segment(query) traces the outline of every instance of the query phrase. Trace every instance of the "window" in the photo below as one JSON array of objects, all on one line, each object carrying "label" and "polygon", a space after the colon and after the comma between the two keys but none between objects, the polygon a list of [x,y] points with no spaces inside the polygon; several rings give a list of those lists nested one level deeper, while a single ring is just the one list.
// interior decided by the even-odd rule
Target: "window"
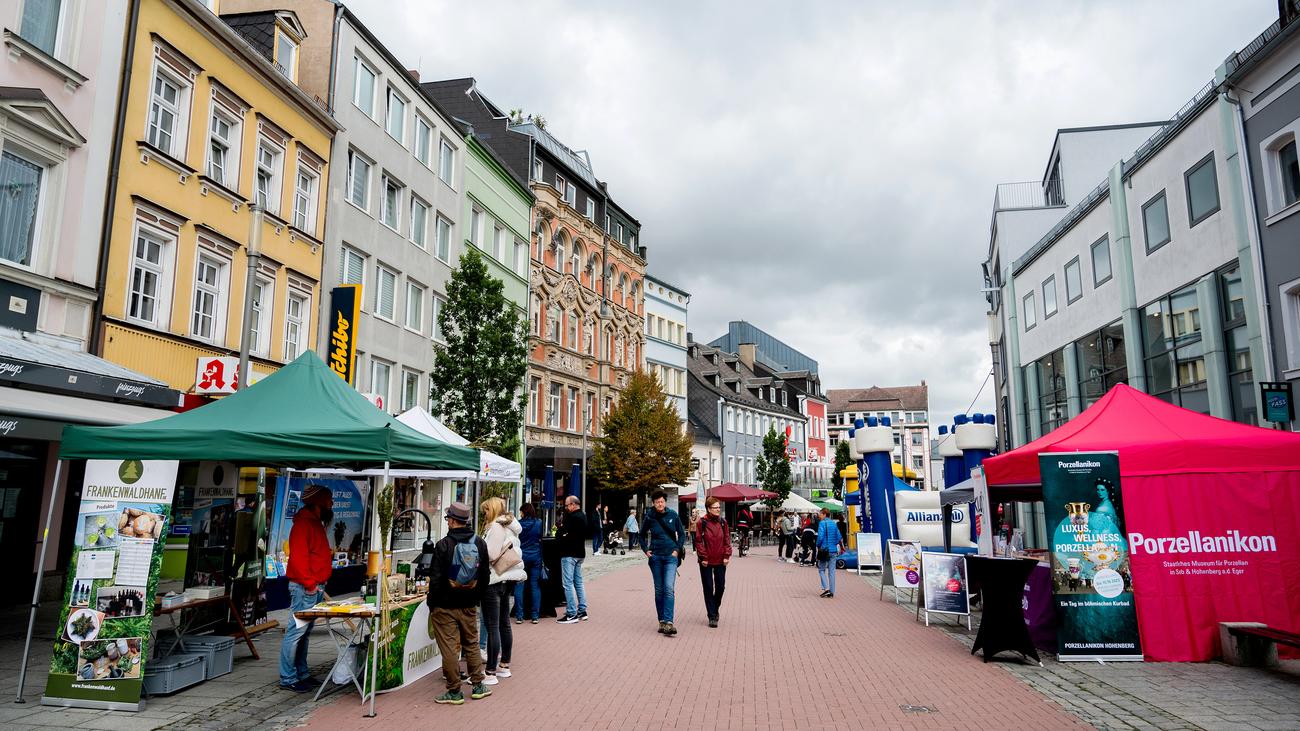
[{"label": "window", "polygon": [[381,218],[382,223],[392,229],[397,230],[399,225],[402,191],[402,186],[385,174],[382,178],[384,195],[382,203]]},{"label": "window", "polygon": [[310,299],[308,295],[291,291],[287,297],[285,332],[284,357],[286,362],[294,359],[303,353],[304,343],[304,336],[309,325],[310,311]]},{"label": "window", "polygon": [[567,252],[566,238],[562,235],[555,240],[555,250],[554,267],[557,272],[563,273],[565,268],[566,250]]},{"label": "window", "polygon": [[1094,284],[1095,288],[1110,280],[1112,273],[1108,237],[1104,236],[1091,245],[1091,256]]},{"label": "window", "polygon": [[455,151],[452,145],[446,138],[441,138],[440,142],[439,165],[439,176],[442,181],[448,185],[454,187],[454,157]]},{"label": "window", "polygon": [[208,161],[208,177],[220,185],[232,188],[236,187],[238,181],[239,143],[239,123],[222,113],[214,111],[210,119]]},{"label": "window", "polygon": [[471,243],[481,248],[481,233],[483,218],[483,213],[476,207],[472,207],[469,228],[468,236]]},{"label": "window", "polygon": [[578,346],[578,317],[577,312],[571,312],[566,315],[566,340],[564,345],[570,349],[577,350]]},{"label": "window", "polygon": [[1170,241],[1170,233],[1165,192],[1161,192],[1142,207],[1146,248],[1148,255]]},{"label": "window", "polygon": [[376,284],[374,308],[374,314],[378,317],[391,321],[395,320],[395,295],[397,276],[395,272],[382,265],[376,265]]},{"label": "window", "polygon": [[1246,324],[1244,292],[1240,269],[1235,264],[1220,276],[1220,290],[1229,387],[1233,420],[1241,423],[1252,424],[1258,423],[1249,339]]},{"label": "window", "polygon": [[415,154],[418,160],[426,166],[432,167],[432,162],[431,158],[432,150],[432,127],[423,117],[417,114],[415,118]]},{"label": "window", "polygon": [[368,212],[369,196],[369,186],[372,164],[358,153],[350,150],[348,154],[348,201]]},{"label": "window", "polygon": [[136,234],[132,263],[128,304],[128,314],[129,318],[157,327],[163,326],[166,320],[167,294],[163,291],[166,272],[166,263],[165,259],[170,242],[143,229]]},{"label": "window", "polygon": [[561,393],[562,387],[556,383],[551,383],[549,389],[549,397],[548,410],[546,416],[546,426],[554,428],[558,428],[561,414]]},{"label": "window", "polygon": [[275,65],[288,78],[296,82],[297,78],[296,71],[296,64],[298,47],[296,42],[283,32],[277,32],[276,39]]},{"label": "window", "polygon": [[495,259],[504,263],[505,259],[505,254],[504,243],[506,236],[505,231],[499,226],[494,226],[493,230],[492,249],[492,254]]},{"label": "window", "polygon": [[436,217],[436,245],[435,256],[444,262],[449,262],[450,258],[451,228],[451,223],[440,215]]},{"label": "window", "polygon": [[922,433],[918,431],[911,431],[910,434],[911,447],[918,447],[918,448],[922,446]]},{"label": "window", "polygon": [[595,202],[590,198],[586,198],[586,217],[594,222],[595,212]]},{"label": "window", "polygon": [[1203,343],[1201,333],[1202,326],[1196,290],[1191,286],[1155,302],[1145,308],[1143,319],[1143,351],[1148,393],[1180,406],[1203,413],[1209,413],[1209,404]]},{"label": "window", "polygon": [[1051,275],[1043,282],[1044,310],[1045,319],[1054,315],[1058,310],[1056,292],[1056,288],[1055,275]]},{"label": "window", "polygon": [[153,82],[146,138],[148,143],[169,156],[176,157],[183,153],[181,146],[177,144],[177,137],[181,136],[181,112],[183,105],[183,90],[186,85],[160,68],[155,73]]},{"label": "window", "polygon": [[578,389],[573,387],[568,387],[567,391],[566,410],[566,428],[577,431],[581,430],[581,426],[577,423]]},{"label": "window", "polygon": [[206,255],[199,255],[196,267],[190,335],[209,342],[224,341],[220,330],[225,326],[224,307],[224,295],[226,288],[226,277],[227,263]]},{"label": "window", "polygon": [[535,159],[532,161],[531,172],[531,179],[535,181],[541,181],[543,178],[543,166],[540,159]]},{"label": "window", "polygon": [[1185,183],[1188,205],[1189,226],[1195,226],[1220,209],[1220,202],[1217,187],[1216,168],[1212,152],[1185,173]]},{"label": "window", "polygon": [[371,374],[370,387],[371,393],[378,395],[382,398],[386,408],[390,396],[391,374],[392,368],[390,364],[372,357],[371,362]]},{"label": "window", "polygon": [[251,343],[250,348],[251,352],[264,357],[269,355],[270,341],[270,319],[273,307],[274,289],[274,284],[271,280],[257,275],[253,286],[252,297],[252,318],[249,325]]},{"label": "window", "polygon": [[583,352],[588,355],[594,355],[594,323],[588,318],[583,325]]},{"label": "window", "polygon": [[258,147],[255,188],[255,202],[268,212],[274,214],[278,213],[280,209],[280,185],[282,166],[282,151],[263,141]]},{"label": "window", "polygon": [[1031,329],[1036,325],[1036,311],[1035,294],[1032,292],[1025,295],[1022,300],[1022,317],[1024,321],[1024,328],[1026,332]]},{"label": "window", "polygon": [[586,430],[591,434],[595,434],[595,401],[596,397],[594,393],[588,392],[586,396],[585,410],[584,415]]},{"label": "window", "polygon": [[1300,160],[1297,155],[1297,143],[1293,134],[1276,149],[1270,151],[1272,165],[1271,176],[1275,182],[1276,193],[1274,207],[1274,212],[1300,201]]},{"label": "window", "polygon": [[23,5],[20,36],[50,56],[55,56],[59,29],[62,0],[27,0]]},{"label": "window", "polygon": [[552,304],[547,307],[546,322],[546,335],[547,339],[558,342],[559,338],[559,328],[560,310],[558,305]]},{"label": "window", "polygon": [[1282,316],[1285,350],[1286,355],[1280,366],[1285,370],[1300,368],[1300,278],[1279,285],[1279,300],[1282,305]]},{"label": "window", "polygon": [[1082,297],[1080,261],[1077,256],[1066,264],[1064,271],[1065,277],[1065,283],[1067,298],[1067,305],[1077,300]]},{"label": "window", "polygon": [[315,173],[303,167],[300,159],[295,184],[294,207],[294,219],[293,224],[298,230],[311,234],[315,233],[317,177]]},{"label": "window", "polygon": [[388,87],[386,97],[386,122],[385,126],[388,134],[400,143],[405,144],[404,136],[407,101],[391,87]]},{"label": "window", "polygon": [[403,377],[401,407],[402,411],[406,411],[419,405],[419,398],[420,382],[421,378],[419,373],[403,369]]},{"label": "window", "polygon": [[407,327],[418,332],[422,332],[425,288],[413,282],[408,281],[407,291],[405,323]]},{"label": "window", "polygon": [[555,180],[555,188],[561,199],[567,201],[568,199],[569,186],[566,179],[562,176],[556,173]]},{"label": "window", "polygon": [[439,342],[446,340],[441,319],[441,315],[445,305],[445,300],[437,294],[431,295],[432,305],[432,319],[431,323],[432,337]]},{"label": "window", "polygon": [[5,150],[0,156],[0,259],[24,266],[33,265],[42,179],[44,171],[43,167]]},{"label": "window", "polygon": [[529,423],[536,424],[541,422],[539,411],[542,407],[541,388],[541,381],[539,377],[530,377],[529,394],[530,404],[529,402],[528,417]]},{"label": "window", "polygon": [[354,90],[353,103],[369,117],[374,118],[374,99],[378,75],[369,65],[358,57],[354,57]]},{"label": "window", "polygon": [[359,251],[343,245],[339,273],[340,284],[364,284],[365,257]]},{"label": "window", "polygon": [[410,223],[410,240],[421,248],[427,248],[427,223],[429,208],[427,204],[412,196],[411,200]]},{"label": "window", "polygon": [[1076,354],[1079,378],[1080,394],[1085,408],[1098,400],[1116,384],[1127,383],[1127,369],[1123,328],[1119,322],[1115,322],[1076,341]]},{"label": "window", "polygon": [[528,264],[527,247],[522,241],[516,238],[514,242],[515,266],[515,272],[520,276],[527,276],[527,268]]}]

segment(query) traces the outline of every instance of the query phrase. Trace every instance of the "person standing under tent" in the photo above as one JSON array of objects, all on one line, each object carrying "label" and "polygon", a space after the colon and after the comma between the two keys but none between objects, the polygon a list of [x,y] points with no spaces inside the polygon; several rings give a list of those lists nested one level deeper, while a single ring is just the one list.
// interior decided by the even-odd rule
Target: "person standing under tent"
[{"label": "person standing under tent", "polygon": [[530,503],[525,503],[521,510],[523,517],[520,521],[521,530],[519,536],[520,546],[527,580],[515,583],[514,591],[516,624],[522,624],[526,613],[532,624],[538,624],[541,602],[540,580],[542,571],[541,560],[542,521],[536,517],[536,508]]},{"label": "person standing under tent", "polygon": [[651,496],[651,508],[647,511],[641,522],[642,531],[641,540],[642,549],[647,557],[654,585],[654,594],[660,633],[670,637],[678,634],[674,624],[675,583],[678,569],[683,557],[686,532],[679,515],[674,511],[667,508],[667,494],[662,490],[655,490]]},{"label": "person standing under tent", "polygon": [[714,629],[718,626],[720,605],[725,588],[726,569],[732,554],[729,526],[722,516],[722,504],[718,498],[710,496],[705,501],[705,515],[697,525],[696,551],[698,556],[705,603],[709,626]]},{"label": "person standing under tent", "polygon": [[817,561],[819,576],[823,590],[821,597],[830,599],[834,596],[836,581],[835,559],[844,549],[844,542],[836,523],[830,519],[830,511],[824,507],[821,511],[821,519],[818,525],[817,540]]},{"label": "person standing under tent", "polygon": [[558,619],[558,623],[569,624],[588,619],[584,584],[582,574],[582,564],[586,556],[586,541],[590,531],[586,518],[581,509],[579,498],[573,494],[565,498],[565,512],[556,533],[561,559],[561,579],[566,601],[566,614]]},{"label": "person standing under tent", "polygon": [[[289,555],[286,570],[290,600],[290,613],[307,610],[323,600],[325,584],[332,574],[332,554],[325,529],[333,520],[333,493],[323,485],[313,483],[306,488],[301,497],[302,504],[294,516],[289,538]],[[308,692],[320,685],[320,681],[311,677],[307,662],[309,637],[315,621],[309,621],[301,624],[291,616],[282,641],[279,664],[280,686],[298,692]]]},{"label": "person standing under tent", "polygon": [[477,651],[479,628],[478,607],[489,587],[490,571],[486,541],[475,535],[469,525],[471,515],[469,506],[456,501],[445,510],[448,533],[436,543],[430,568],[429,591],[426,601],[430,608],[429,628],[434,637],[442,658],[442,666],[446,691],[435,699],[435,703],[457,705],[464,704],[458,661],[464,651],[471,688],[471,698],[477,700],[491,695],[491,690],[484,684],[485,666],[483,658]]}]

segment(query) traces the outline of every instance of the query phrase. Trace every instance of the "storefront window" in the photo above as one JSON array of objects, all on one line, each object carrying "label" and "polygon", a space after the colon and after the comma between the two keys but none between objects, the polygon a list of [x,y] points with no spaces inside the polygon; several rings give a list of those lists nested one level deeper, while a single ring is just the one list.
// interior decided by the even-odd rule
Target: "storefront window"
[{"label": "storefront window", "polygon": [[1042,434],[1046,434],[1062,425],[1068,418],[1067,396],[1063,351],[1059,350],[1045,356],[1039,360],[1039,386]]},{"label": "storefront window", "polygon": [[1117,321],[1077,341],[1076,348],[1080,393],[1084,409],[1098,400],[1117,383],[1127,383],[1127,367],[1125,354],[1123,328]]},{"label": "storefront window", "polygon": [[1199,306],[1195,287],[1188,287],[1146,307],[1143,319],[1143,351],[1149,392],[1153,395],[1182,407],[1203,413],[1209,413],[1209,405]]},{"label": "storefront window", "polygon": [[1227,367],[1232,407],[1232,418],[1240,423],[1257,424],[1257,413],[1249,341],[1247,334],[1244,295],[1240,269],[1236,265],[1221,275],[1221,286]]}]

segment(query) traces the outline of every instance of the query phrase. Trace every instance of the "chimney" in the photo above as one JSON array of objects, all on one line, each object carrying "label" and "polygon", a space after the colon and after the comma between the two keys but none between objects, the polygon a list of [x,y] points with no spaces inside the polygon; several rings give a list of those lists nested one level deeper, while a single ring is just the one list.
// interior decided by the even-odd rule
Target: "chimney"
[{"label": "chimney", "polygon": [[753,370],[756,353],[756,344],[752,343],[740,343],[738,346],[738,356],[740,361],[751,370]]},{"label": "chimney", "polygon": [[414,82],[419,83],[420,81],[420,72],[415,69],[411,69],[407,71],[409,75]]}]

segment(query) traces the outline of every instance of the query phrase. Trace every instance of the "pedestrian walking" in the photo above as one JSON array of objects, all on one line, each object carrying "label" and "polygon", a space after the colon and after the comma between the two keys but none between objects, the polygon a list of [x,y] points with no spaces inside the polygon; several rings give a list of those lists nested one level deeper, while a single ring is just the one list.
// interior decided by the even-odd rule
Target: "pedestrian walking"
[{"label": "pedestrian walking", "polygon": [[323,600],[325,584],[332,574],[332,555],[325,529],[333,520],[333,500],[331,490],[319,484],[310,484],[301,496],[302,505],[294,516],[289,538],[289,557],[286,571],[290,601],[291,616],[282,641],[279,664],[280,686],[298,692],[307,692],[319,686],[321,682],[311,677],[307,662],[308,641],[315,621],[309,621],[300,626],[291,613],[309,609]]},{"label": "pedestrian walking", "polygon": [[804,523],[799,536],[800,549],[798,558],[798,562],[802,565],[814,565],[817,553],[816,549],[818,532],[817,523],[813,518],[809,517]]},{"label": "pedestrian walking", "polygon": [[542,569],[541,543],[542,529],[542,521],[537,518],[534,504],[526,503],[521,508],[522,518],[519,522],[521,527],[519,535],[520,548],[524,564],[526,579],[515,584],[514,591],[516,624],[520,624],[525,620],[525,614],[532,624],[537,624],[539,620],[541,597],[540,585]]},{"label": "pedestrian walking", "polygon": [[750,533],[751,529],[754,524],[754,518],[752,513],[747,505],[742,505],[737,512],[736,521],[736,528],[739,540],[738,549],[738,556],[745,557],[749,549],[750,543]]},{"label": "pedestrian walking", "polygon": [[686,532],[679,515],[666,507],[667,496],[663,490],[655,490],[651,496],[651,507],[641,521],[641,543],[648,560],[654,586],[654,595],[660,633],[671,637],[677,633],[674,623],[675,582],[684,551]]},{"label": "pedestrian walking", "polygon": [[569,624],[588,619],[586,598],[582,574],[582,565],[586,555],[586,542],[589,532],[586,516],[582,512],[578,496],[570,495],[565,498],[565,513],[556,534],[561,558],[561,579],[566,601],[566,614],[558,619],[558,623]]},{"label": "pedestrian walking", "polygon": [[709,627],[714,628],[718,627],[720,606],[725,587],[726,569],[732,554],[729,526],[722,514],[722,505],[719,499],[711,496],[705,500],[706,509],[705,515],[697,524],[697,549],[705,604]]},{"label": "pedestrian walking", "polygon": [[[779,525],[782,537],[782,544],[784,551],[783,561],[792,561],[795,547],[798,539],[799,523],[796,516],[793,512],[787,512],[780,522]],[[782,550],[779,548],[779,556]]]},{"label": "pedestrian walking", "polygon": [[445,510],[448,533],[435,545],[430,570],[429,592],[426,600],[430,610],[429,625],[442,658],[442,666],[446,691],[435,699],[436,703],[457,705],[464,704],[458,658],[464,653],[473,699],[485,698],[493,692],[484,684],[486,664],[478,651],[479,620],[478,607],[489,588],[490,571],[487,543],[469,528],[470,510],[464,503],[454,502]]},{"label": "pedestrian walking", "polygon": [[836,576],[835,562],[836,558],[844,549],[844,544],[842,536],[835,521],[831,520],[829,510],[823,508],[821,512],[821,519],[818,524],[817,539],[817,560],[819,576],[823,590],[821,597],[826,598],[832,598],[835,592]]},{"label": "pedestrian walking", "polygon": [[635,513],[635,508],[629,511],[627,519],[624,524],[624,528],[630,548],[639,548],[639,529]]},{"label": "pedestrian walking", "polygon": [[590,520],[592,531],[593,554],[599,553],[604,539],[602,528],[602,505],[598,503],[595,508]]},{"label": "pedestrian walking", "polygon": [[692,550],[698,552],[696,548],[696,539],[698,523],[700,516],[700,512],[698,508],[692,508],[689,514],[688,523],[688,529]]},{"label": "pedestrian walking", "polygon": [[514,591],[515,584],[527,579],[519,539],[522,528],[520,522],[507,512],[505,501],[498,496],[483,501],[483,517],[484,535],[490,572],[489,586],[481,604],[487,630],[486,669],[484,684],[489,686],[499,683],[498,678],[511,677],[510,665],[513,643],[509,612],[509,603]]}]

